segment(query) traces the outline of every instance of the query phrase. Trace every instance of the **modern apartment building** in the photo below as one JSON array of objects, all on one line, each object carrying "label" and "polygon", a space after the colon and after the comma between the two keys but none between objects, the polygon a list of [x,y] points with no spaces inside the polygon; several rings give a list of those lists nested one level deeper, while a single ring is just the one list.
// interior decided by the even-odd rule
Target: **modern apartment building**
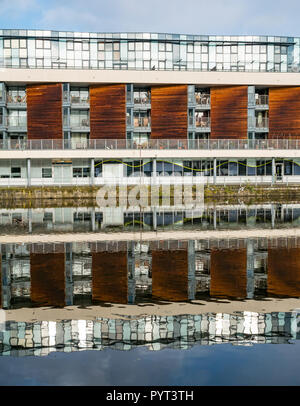
[{"label": "modern apartment building", "polygon": [[138,183],[164,182],[177,183],[188,178],[213,184],[274,183],[279,182],[300,183],[300,173],[300,38],[265,36],[216,36],[140,33],[85,33],[21,30],[0,30],[0,186],[20,185],[100,185],[107,182]]}]

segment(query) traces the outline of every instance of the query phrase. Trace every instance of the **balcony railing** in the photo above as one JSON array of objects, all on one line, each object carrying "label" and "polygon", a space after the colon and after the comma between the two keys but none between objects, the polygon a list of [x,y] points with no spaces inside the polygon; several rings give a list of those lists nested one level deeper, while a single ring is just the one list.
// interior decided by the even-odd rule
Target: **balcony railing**
[{"label": "balcony railing", "polygon": [[71,104],[80,105],[89,105],[89,99],[88,97],[80,96],[76,96],[70,95],[70,100]]},{"label": "balcony railing", "polygon": [[195,96],[195,100],[197,105],[203,105],[205,106],[210,105],[210,94],[197,94],[196,92]]},{"label": "balcony railing", "polygon": [[89,118],[83,118],[85,119],[76,120],[72,121],[72,118],[70,122],[70,127],[73,129],[85,129],[85,130],[89,128],[90,124],[90,122]]},{"label": "balcony railing", "polygon": [[256,105],[260,106],[261,105],[268,105],[269,103],[269,96],[267,95],[257,95],[259,96],[255,99],[256,101]]},{"label": "balcony railing", "polygon": [[73,141],[52,139],[48,140],[43,139],[37,140],[9,140],[0,140],[0,150],[70,150],[75,149],[108,150],[129,150],[140,149],[161,150],[165,149],[170,150],[240,150],[251,149],[272,150],[276,149],[289,150],[296,150],[300,149],[300,139],[270,139],[266,140],[230,139],[214,139],[206,140],[200,139],[196,140],[180,139],[150,139],[142,143],[124,139],[97,139],[87,140],[83,143],[79,143],[75,145]]},{"label": "balcony railing", "polygon": [[140,128],[138,127],[146,128],[150,128],[151,126],[151,118],[149,117],[134,117],[133,119],[134,123],[134,127]]},{"label": "balcony railing", "polygon": [[210,117],[197,117],[196,115],[195,120],[195,126],[198,127],[203,127],[205,128],[210,127]]},{"label": "balcony railing", "polygon": [[27,117],[7,117],[6,120],[7,126],[11,128],[22,128],[27,127]]},{"label": "balcony railing", "polygon": [[267,118],[260,118],[256,117],[255,123],[255,127],[258,129],[263,128],[268,128],[269,124],[269,119]]},{"label": "balcony railing", "polygon": [[134,99],[134,104],[143,105],[149,104],[151,103],[150,98],[150,96],[146,96],[147,95],[143,96],[138,96],[140,97],[135,96]]},{"label": "balcony railing", "polygon": [[7,93],[7,100],[6,100],[8,104],[21,105],[25,105],[26,103],[26,94],[20,95],[13,95],[9,93]]}]

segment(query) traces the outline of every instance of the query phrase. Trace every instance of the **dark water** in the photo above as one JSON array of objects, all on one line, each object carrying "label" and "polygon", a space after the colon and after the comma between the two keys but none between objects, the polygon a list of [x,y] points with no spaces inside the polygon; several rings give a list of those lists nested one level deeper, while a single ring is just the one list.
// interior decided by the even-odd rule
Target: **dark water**
[{"label": "dark water", "polygon": [[[198,238],[190,239],[186,233],[182,239],[161,233],[159,239],[147,239],[147,234],[133,241],[127,238],[113,239],[112,226],[114,216],[96,213],[94,209],[26,209],[18,214],[14,209],[1,214],[0,229],[1,234],[20,236],[17,242],[6,243],[4,236],[1,243],[0,325],[0,385],[299,385],[300,337],[300,303],[294,301],[300,298],[300,238],[297,233],[300,222],[300,205],[270,205],[272,206],[205,208],[201,213],[187,212],[122,213],[115,222],[122,222],[117,231],[128,231],[131,227],[146,230],[199,230]],[[56,309],[70,310],[69,316],[62,319],[32,316],[32,311],[41,307]],[[247,238],[231,236],[231,230],[254,230],[272,230],[273,234],[261,236],[259,231]],[[210,238],[203,238],[201,230],[228,230],[228,235],[220,240],[216,234]],[[177,312],[163,315],[158,310],[172,304],[179,305]],[[118,315],[108,317],[103,313],[114,304],[118,304]],[[51,240],[29,240],[42,233],[51,234]],[[208,312],[202,309],[209,304],[218,304],[218,311]],[[77,317],[76,309],[90,311],[90,317]],[[74,232],[74,241],[69,237],[55,241],[65,232]],[[190,314],[180,310],[182,304],[194,306]],[[231,313],[226,310],[228,303],[234,303],[237,310]],[[99,239],[86,237],[90,231],[99,232]],[[82,241],[76,241],[76,231],[82,232]],[[18,322],[9,315],[9,311],[16,311]],[[254,299],[257,310],[250,310],[250,304]],[[285,234],[276,236],[276,230],[284,230]],[[286,304],[289,299],[293,299],[293,308]],[[277,304],[276,311],[272,310],[271,301]],[[25,241],[20,234],[32,235]],[[149,307],[157,311],[146,314]],[[138,311],[130,314],[130,308]]]}]

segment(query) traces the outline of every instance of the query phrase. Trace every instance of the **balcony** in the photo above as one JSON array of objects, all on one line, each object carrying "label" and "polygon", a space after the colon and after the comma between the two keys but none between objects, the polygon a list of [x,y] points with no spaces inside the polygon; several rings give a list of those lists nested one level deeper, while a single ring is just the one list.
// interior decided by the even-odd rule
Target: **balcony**
[{"label": "balcony", "polygon": [[267,95],[256,95],[255,103],[257,108],[262,107],[264,108],[268,106],[269,102],[269,96]]},{"label": "balcony", "polygon": [[70,97],[71,106],[74,107],[88,107],[89,105],[89,98],[85,96],[75,96],[71,94]]},{"label": "balcony", "polygon": [[20,131],[22,130],[26,131],[27,125],[27,117],[7,117],[6,122],[6,124],[9,130],[16,130]]},{"label": "balcony", "polygon": [[262,130],[266,129],[267,130],[269,126],[269,119],[267,118],[256,117],[255,120],[255,129],[258,130]]},{"label": "balcony", "polygon": [[17,95],[16,94],[12,94],[8,92],[6,100],[8,107],[26,107],[26,93]]},{"label": "balcony", "polygon": [[210,105],[210,94],[207,94],[195,93],[195,96],[196,106],[207,107],[211,106]]},{"label": "balcony", "polygon": [[79,131],[89,131],[90,123],[90,122],[89,118],[84,118],[75,120],[71,118],[73,117],[71,116],[70,128],[74,131],[78,130]]},{"label": "balcony", "polygon": [[196,114],[195,119],[195,127],[198,129],[209,129],[210,127],[210,117],[202,116],[197,116]]},{"label": "balcony", "polygon": [[144,130],[151,129],[151,118],[149,117],[144,117],[140,116],[138,117],[134,117],[133,121],[134,123],[134,129],[137,130],[139,129]]}]

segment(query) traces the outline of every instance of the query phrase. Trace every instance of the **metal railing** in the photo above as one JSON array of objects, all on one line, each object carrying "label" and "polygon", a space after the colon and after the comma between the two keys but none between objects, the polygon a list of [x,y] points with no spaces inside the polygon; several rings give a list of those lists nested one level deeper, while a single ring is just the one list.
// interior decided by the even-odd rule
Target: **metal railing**
[{"label": "metal railing", "polygon": [[0,140],[0,150],[70,150],[74,149],[120,150],[148,149],[153,150],[226,150],[263,149],[261,150],[273,149],[294,150],[300,148],[300,139],[273,139],[259,140],[237,139],[210,139],[206,140],[202,139],[191,140],[185,139],[150,139],[142,143],[124,139],[93,139],[87,140],[81,143],[75,143],[71,141],[62,139],[16,140],[11,140]]}]

